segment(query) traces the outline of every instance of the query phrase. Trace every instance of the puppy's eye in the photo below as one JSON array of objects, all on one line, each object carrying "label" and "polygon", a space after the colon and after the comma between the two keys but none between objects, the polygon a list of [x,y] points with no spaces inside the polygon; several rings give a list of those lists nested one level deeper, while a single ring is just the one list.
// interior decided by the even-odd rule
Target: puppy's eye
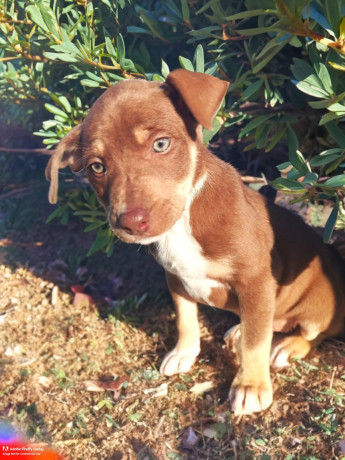
[{"label": "puppy's eye", "polygon": [[106,171],[106,169],[104,165],[102,163],[98,162],[95,162],[89,165],[89,169],[94,175],[99,176],[104,175]]},{"label": "puppy's eye", "polygon": [[162,138],[156,139],[153,143],[152,147],[155,152],[159,153],[163,153],[167,151],[169,147],[171,142],[170,138],[166,137],[167,138]]}]

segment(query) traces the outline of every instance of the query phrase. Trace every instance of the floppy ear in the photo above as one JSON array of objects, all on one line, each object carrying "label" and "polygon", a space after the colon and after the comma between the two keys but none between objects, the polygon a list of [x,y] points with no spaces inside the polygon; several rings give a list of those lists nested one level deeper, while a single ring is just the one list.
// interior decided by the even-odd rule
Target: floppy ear
[{"label": "floppy ear", "polygon": [[79,144],[81,129],[81,125],[77,125],[59,142],[50,159],[45,170],[46,178],[50,181],[50,185],[48,198],[50,203],[53,204],[57,203],[58,191],[58,171],[68,166],[75,172],[82,169],[81,158],[81,150]]},{"label": "floppy ear", "polygon": [[212,122],[220,107],[222,101],[228,89],[229,83],[212,76],[203,73],[193,72],[183,69],[178,69],[171,72],[166,79],[167,86],[175,89],[182,98],[197,122],[206,128],[212,131]]}]

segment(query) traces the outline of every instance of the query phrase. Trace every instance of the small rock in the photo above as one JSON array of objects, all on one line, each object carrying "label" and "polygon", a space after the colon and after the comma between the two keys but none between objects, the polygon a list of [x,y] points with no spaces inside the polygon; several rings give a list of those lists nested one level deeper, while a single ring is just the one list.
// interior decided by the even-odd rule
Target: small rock
[{"label": "small rock", "polygon": [[59,290],[58,286],[54,286],[52,290],[51,298],[51,302],[52,306],[56,306],[58,304],[59,298]]}]

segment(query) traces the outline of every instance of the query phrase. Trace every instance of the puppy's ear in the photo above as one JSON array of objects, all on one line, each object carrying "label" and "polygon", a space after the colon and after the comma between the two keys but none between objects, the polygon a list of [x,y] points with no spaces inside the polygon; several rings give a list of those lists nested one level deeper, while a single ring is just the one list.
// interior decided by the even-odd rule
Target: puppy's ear
[{"label": "puppy's ear", "polygon": [[206,128],[212,131],[212,122],[220,107],[222,101],[228,89],[229,83],[212,76],[197,72],[193,72],[183,69],[178,69],[171,72],[168,76],[166,82],[167,86],[175,89],[182,98],[197,122]]},{"label": "puppy's ear", "polygon": [[68,166],[75,172],[82,169],[81,158],[81,151],[79,143],[81,130],[81,125],[77,125],[59,142],[50,159],[45,170],[46,178],[50,181],[50,185],[48,198],[50,203],[53,204],[57,203],[58,191],[58,171]]}]

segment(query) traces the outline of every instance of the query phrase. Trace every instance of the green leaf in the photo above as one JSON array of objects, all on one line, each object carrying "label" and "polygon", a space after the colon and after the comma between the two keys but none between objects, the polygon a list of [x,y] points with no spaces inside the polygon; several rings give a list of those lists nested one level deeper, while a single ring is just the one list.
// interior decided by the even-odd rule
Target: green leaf
[{"label": "green leaf", "polygon": [[320,126],[324,125],[334,120],[339,118],[339,115],[336,113],[330,112],[322,116],[320,120],[319,125]]},{"label": "green leaf", "polygon": [[287,128],[287,136],[288,146],[289,156],[294,154],[298,149],[299,145],[297,137],[294,130],[292,129],[290,125],[288,125]]},{"label": "green leaf", "polygon": [[244,19],[253,17],[257,17],[263,15],[271,15],[276,13],[278,11],[271,9],[273,10],[267,9],[258,9],[254,10],[249,10],[240,12],[230,16],[224,17],[224,21],[230,22],[228,21],[234,21],[240,19]]},{"label": "green leaf", "polygon": [[310,165],[314,167],[322,166],[331,163],[336,160],[343,157],[342,155],[335,154],[324,156],[322,156],[321,154],[314,157],[310,160]]},{"label": "green leaf", "polygon": [[58,25],[53,11],[47,4],[42,1],[38,1],[37,4],[39,8],[44,21],[47,26],[48,30],[56,37],[60,37],[57,29]]},{"label": "green leaf", "polygon": [[320,63],[315,64],[318,68],[319,72],[323,75],[327,73],[326,80],[326,86],[330,88],[330,93],[326,90],[321,79],[315,72],[313,68],[306,62],[300,59],[294,59],[294,63],[291,67],[292,72],[295,78],[298,82],[296,85],[299,89],[307,94],[311,95],[315,97],[329,98],[329,94],[333,93],[332,86],[328,72],[326,68]]},{"label": "green leaf", "polygon": [[107,246],[109,242],[109,238],[107,234],[103,231],[99,231],[96,236],[95,240],[91,246],[87,254],[87,257],[91,256],[91,255]]},{"label": "green leaf", "polygon": [[329,111],[340,113],[341,113],[343,117],[345,113],[345,106],[342,104],[338,103],[334,103],[328,106],[328,108]]},{"label": "green leaf", "polygon": [[214,118],[213,123],[212,121],[213,130],[211,131],[212,130],[203,129],[203,141],[206,146],[216,134],[218,132],[222,125],[221,124],[217,118]]},{"label": "green leaf", "polygon": [[174,387],[179,391],[188,391],[188,387],[184,384],[181,384],[178,383],[174,384]]},{"label": "green leaf", "polygon": [[301,181],[297,180],[300,179],[304,177],[304,174],[300,172],[293,168],[287,174],[287,178],[290,180],[301,182]]},{"label": "green leaf", "polygon": [[167,77],[170,72],[169,66],[168,66],[166,62],[162,59],[161,62],[161,73],[164,78],[168,78]]},{"label": "green leaf", "polygon": [[104,80],[99,76],[89,71],[85,72],[85,75],[89,77],[91,79],[100,83],[104,83]]},{"label": "green leaf", "polygon": [[275,115],[272,114],[270,115],[263,115],[252,119],[240,132],[239,137],[241,138],[248,133],[259,126],[260,125],[267,121]]},{"label": "green leaf", "polygon": [[329,99],[325,99],[327,100],[315,101],[308,101],[308,105],[313,108],[316,109],[322,109],[326,108],[331,104],[331,100]]},{"label": "green leaf", "polygon": [[331,79],[327,69],[325,65],[321,62],[316,64],[315,65],[315,69],[318,76],[323,87],[327,92],[330,96],[334,93]]},{"label": "green leaf", "polygon": [[116,53],[117,54],[115,49],[110,38],[109,37],[105,37],[105,40],[106,48],[108,52],[111,56],[116,57]]},{"label": "green leaf", "polygon": [[105,414],[104,416],[109,423],[110,424],[116,428],[120,428],[120,426],[109,414]]},{"label": "green leaf", "polygon": [[259,55],[254,58],[254,64],[252,68],[253,73],[257,73],[258,72],[262,69],[272,60],[275,55],[279,53],[286,44],[290,41],[290,37],[285,40],[280,42],[269,44],[270,46],[266,45],[264,49]]},{"label": "green leaf", "polygon": [[314,70],[311,65],[306,62],[305,60],[294,58],[293,61],[294,62],[292,66],[291,65],[291,70],[296,80],[301,81],[305,80],[306,79],[315,73]]},{"label": "green leaf", "polygon": [[334,62],[330,61],[328,62],[331,67],[337,70],[344,71],[345,71],[345,64],[344,66],[339,64],[340,63],[336,63]]},{"label": "green leaf", "polygon": [[289,162],[286,162],[282,163],[278,165],[277,164],[277,169],[280,171],[284,170],[291,166],[291,163]]},{"label": "green leaf", "polygon": [[329,133],[338,144],[341,148],[345,149],[345,135],[344,133],[337,124],[333,122],[330,122],[325,125]]},{"label": "green leaf", "polygon": [[326,172],[326,175],[328,175],[334,171],[341,165],[343,167],[345,166],[340,164],[344,161],[344,156],[341,156],[341,157],[333,161],[327,168],[325,172]]},{"label": "green leaf", "polygon": [[80,62],[81,59],[74,56],[74,55],[63,53],[43,52],[43,55],[47,58],[53,60],[60,60],[64,62],[75,63]]},{"label": "green leaf", "polygon": [[276,145],[284,135],[286,132],[286,127],[284,124],[280,124],[279,128],[278,128],[268,144],[266,148],[266,152],[270,152]]},{"label": "green leaf", "polygon": [[345,16],[344,16],[341,21],[340,23],[339,30],[339,38],[344,39],[345,37]]},{"label": "green leaf", "polygon": [[263,124],[263,128],[256,142],[256,145],[258,149],[259,149],[263,148],[267,140],[271,126],[269,124],[265,124],[264,126]]},{"label": "green leaf", "polygon": [[71,113],[71,107],[70,103],[66,97],[64,96],[60,96],[59,95],[58,100],[61,105],[65,110],[67,113]]},{"label": "green leaf", "polygon": [[122,68],[123,66],[124,68],[125,60],[125,44],[123,38],[121,34],[119,34],[116,41],[117,43],[117,53],[119,62]]},{"label": "green leaf", "polygon": [[310,82],[302,81],[296,85],[299,90],[305,93],[314,97],[320,98],[324,98],[328,96],[328,93],[322,88],[309,83]]},{"label": "green leaf", "polygon": [[311,173],[311,172],[307,174],[306,175],[301,183],[311,185],[315,185],[318,179],[318,175],[315,173]]},{"label": "green leaf", "polygon": [[336,223],[339,211],[339,199],[336,195],[336,202],[328,219],[325,226],[323,236],[323,241],[327,244],[330,240]]},{"label": "green leaf", "polygon": [[305,174],[311,171],[307,164],[302,154],[298,149],[298,140],[296,134],[289,124],[287,130],[287,136],[289,156],[289,160],[296,170],[304,174]]},{"label": "green leaf", "polygon": [[53,219],[60,216],[63,212],[62,208],[58,207],[50,214],[46,220],[46,223],[50,223]]},{"label": "green leaf", "polygon": [[142,415],[141,413],[133,413],[128,416],[129,420],[134,421],[132,422],[137,422],[141,419]]},{"label": "green leaf", "polygon": [[331,29],[335,34],[336,36],[338,35],[340,19],[341,19],[341,8],[342,2],[336,1],[329,1],[327,0],[323,3],[325,15],[330,25]]},{"label": "green leaf", "polygon": [[265,446],[266,444],[266,443],[263,439],[259,438],[260,439],[256,439],[255,441],[257,445],[261,446]]},{"label": "green leaf", "polygon": [[219,2],[219,0],[210,0],[204,4],[196,13],[198,15],[203,12],[207,10],[208,8],[212,8],[212,6],[217,5]]},{"label": "green leaf", "polygon": [[253,36],[276,31],[280,31],[283,24],[284,23],[280,20],[268,27],[261,27],[248,29],[234,30],[240,35],[249,36]]},{"label": "green leaf", "polygon": [[306,174],[310,172],[310,169],[304,158],[302,153],[298,150],[294,151],[291,151],[291,154],[289,154],[289,159],[291,163],[296,169],[298,171],[303,174]]},{"label": "green leaf", "polygon": [[49,29],[43,19],[42,15],[40,11],[37,2],[36,4],[32,4],[27,6],[26,8],[26,12],[29,13],[30,16],[33,22],[43,29],[44,31],[49,32]]},{"label": "green leaf", "polygon": [[84,228],[84,232],[89,232],[103,226],[107,224],[107,221],[99,221],[101,222],[96,222],[92,223],[86,227]]},{"label": "green leaf", "polygon": [[64,111],[57,107],[51,104],[47,103],[46,102],[45,107],[49,112],[60,116],[64,119],[68,119],[69,118],[67,114]]},{"label": "green leaf", "polygon": [[331,148],[333,149],[328,149],[320,153],[320,156],[323,156],[334,155],[332,154],[336,153],[344,152],[344,149],[338,148]]},{"label": "green leaf", "polygon": [[188,59],[181,56],[179,56],[179,61],[182,68],[187,70],[194,71],[194,68],[192,62]]},{"label": "green leaf", "polygon": [[149,30],[146,29],[141,27],[133,26],[128,26],[127,28],[127,32],[132,33],[137,33],[142,34],[151,35]]},{"label": "green leaf", "polygon": [[189,8],[188,1],[186,0],[181,0],[182,14],[183,20],[189,22],[190,16],[189,12]]},{"label": "green leaf", "polygon": [[262,79],[259,79],[249,85],[245,90],[242,95],[241,99],[247,99],[257,92],[261,87],[263,84],[264,83]]},{"label": "green leaf", "polygon": [[272,181],[272,185],[276,188],[281,190],[292,191],[298,191],[298,193],[300,193],[305,190],[304,184],[301,183],[294,180],[283,178],[280,177]]},{"label": "green leaf", "polygon": [[201,44],[199,44],[196,49],[193,59],[194,67],[196,72],[204,73],[204,52],[203,48]]},{"label": "green leaf", "polygon": [[[101,86],[102,84],[93,80],[83,79],[79,81],[83,86],[92,87],[96,88]],[[103,83],[104,85],[104,82]]]},{"label": "green leaf", "polygon": [[341,174],[339,175],[334,176],[326,181],[321,185],[328,188],[337,188],[344,187],[345,185],[345,174]]}]

